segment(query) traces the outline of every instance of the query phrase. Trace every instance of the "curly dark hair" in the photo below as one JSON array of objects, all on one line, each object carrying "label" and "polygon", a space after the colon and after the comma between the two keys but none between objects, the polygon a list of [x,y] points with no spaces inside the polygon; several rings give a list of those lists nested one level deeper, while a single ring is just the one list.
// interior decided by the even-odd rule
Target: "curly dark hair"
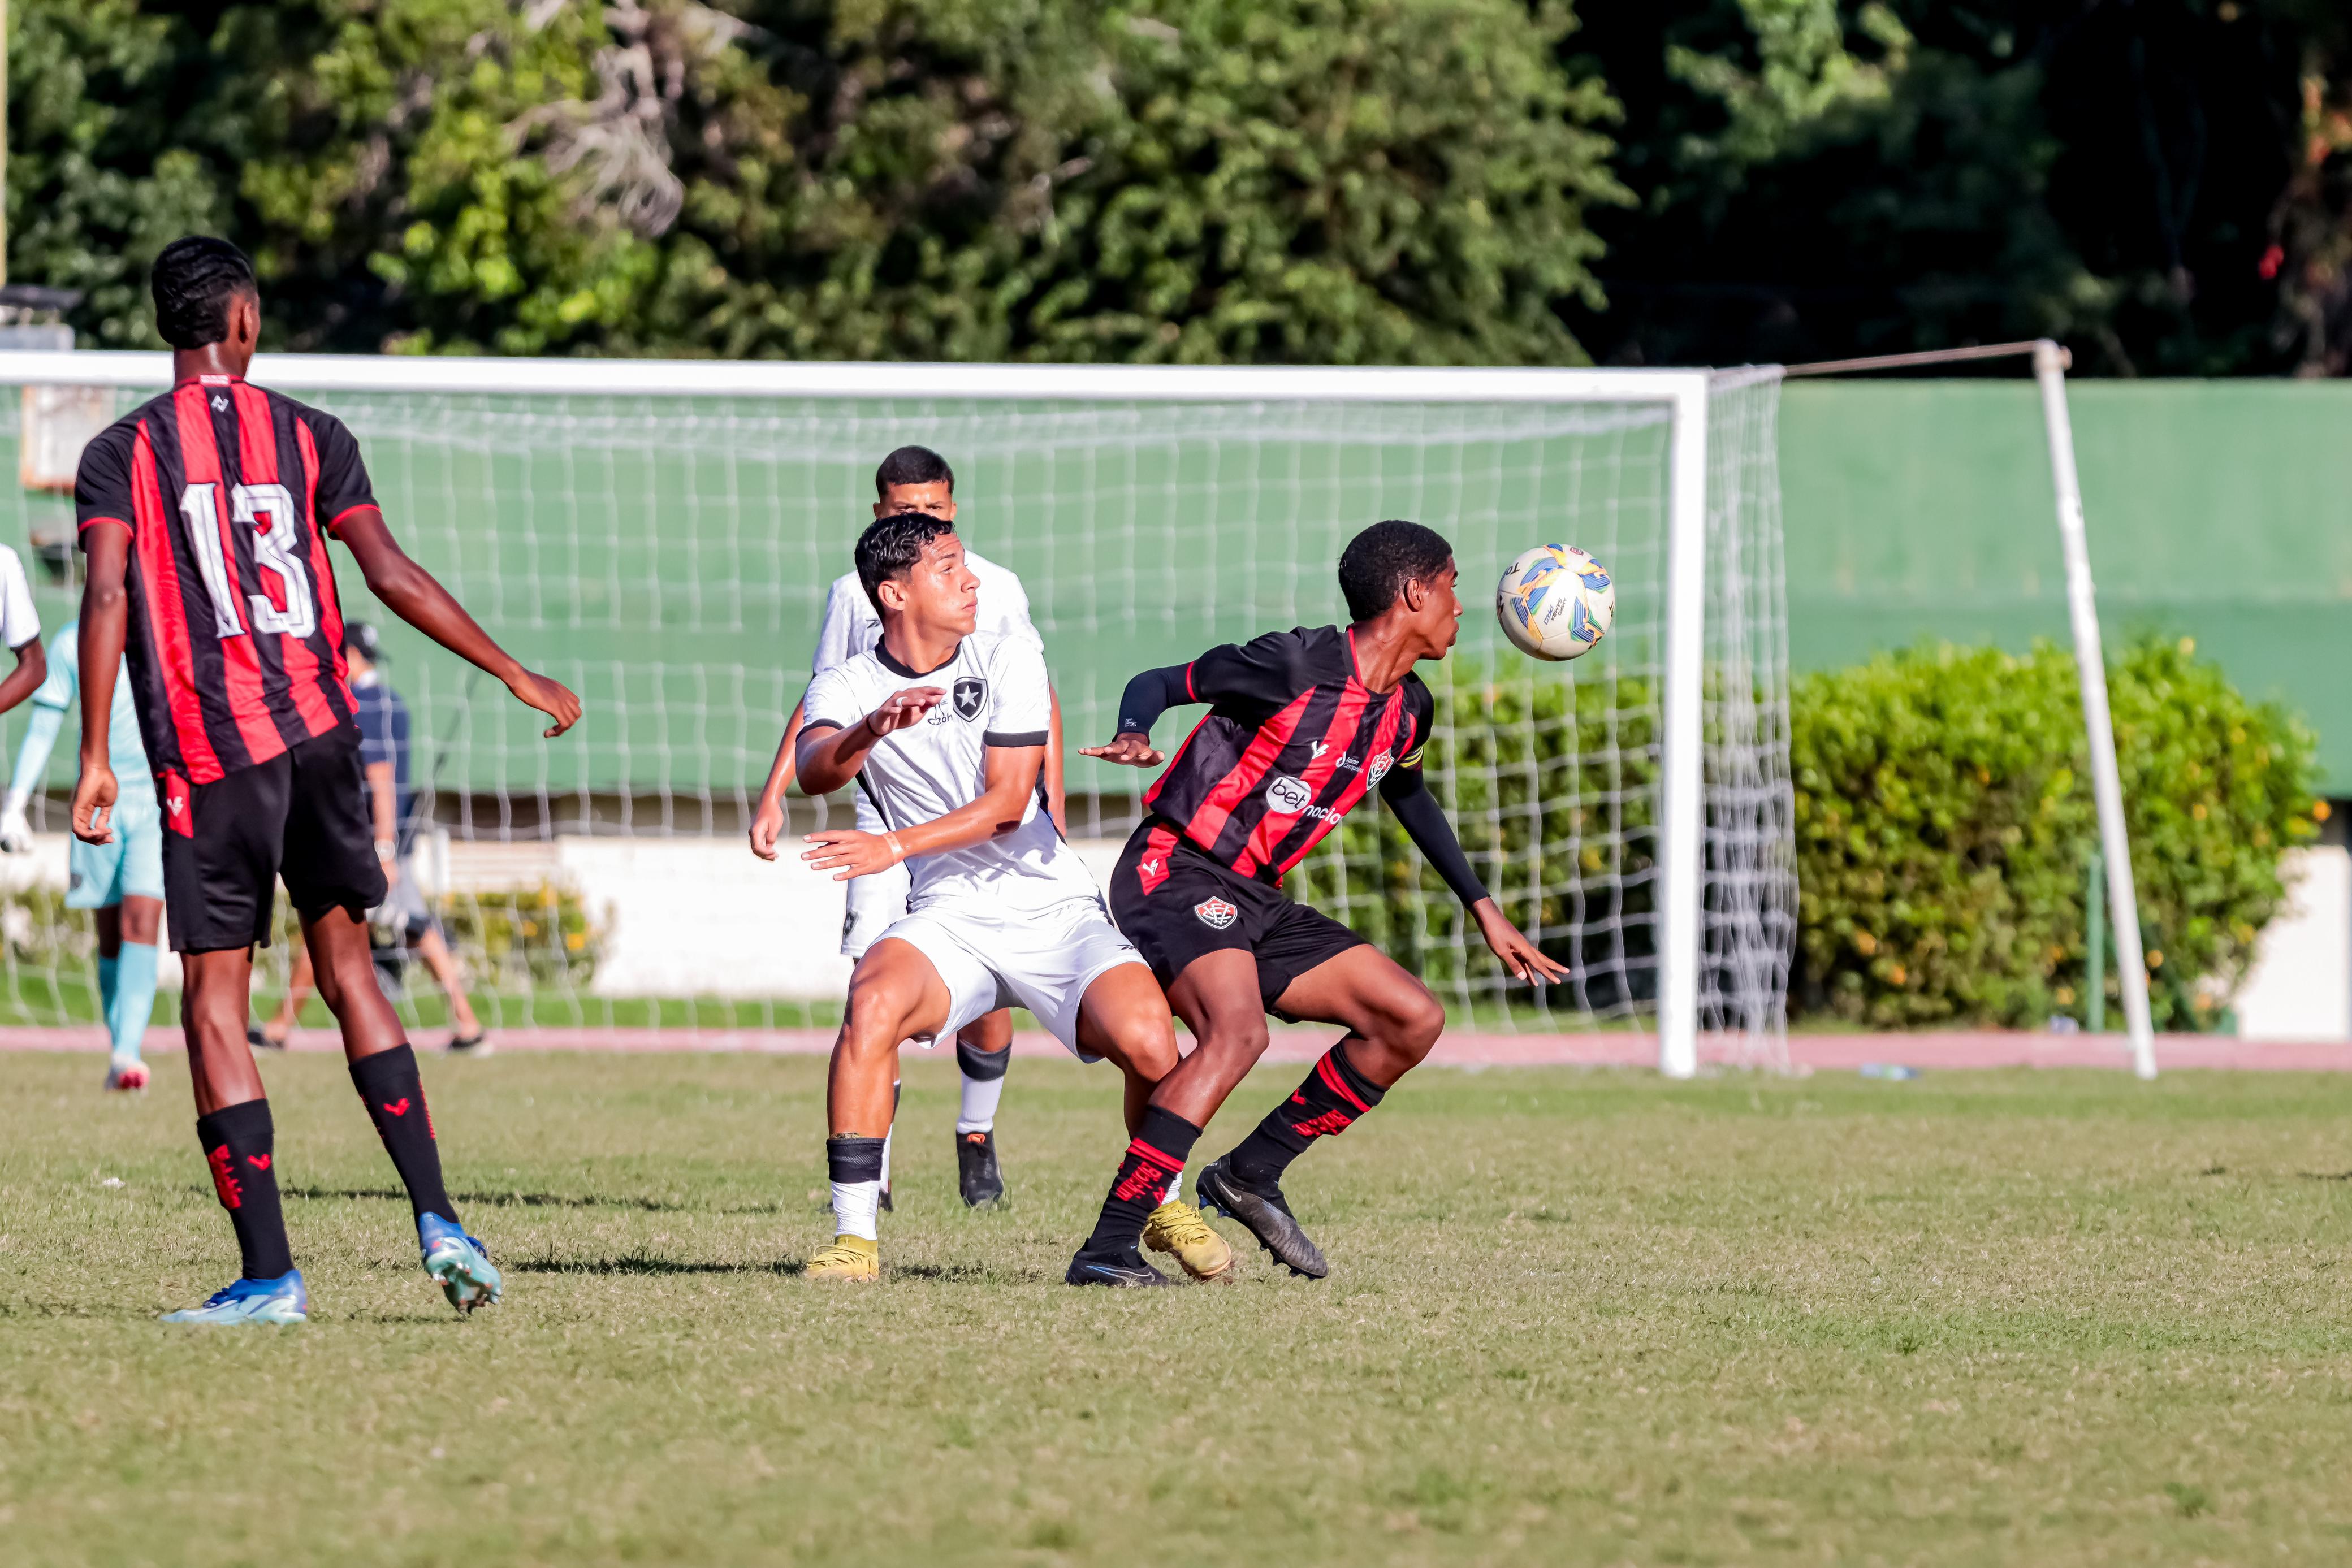
[{"label": "curly dark hair", "polygon": [[877,588],[885,581],[904,579],[932,540],[955,532],[952,522],[924,513],[898,513],[875,520],[862,533],[855,548],[855,561],[860,581],[878,615],[882,609]]},{"label": "curly dark hair", "polygon": [[1454,553],[1450,543],[1434,530],[1412,521],[1391,519],[1379,522],[1357,534],[1347,545],[1339,562],[1339,580],[1352,621],[1362,622],[1381,614],[1397,601],[1407,581],[1431,581],[1444,570]]},{"label": "curly dark hair", "polygon": [[150,277],[158,332],[174,350],[194,350],[224,340],[228,334],[228,305],[240,294],[257,292],[256,273],[248,256],[229,241],[207,235],[188,235],[170,243],[158,256]]},{"label": "curly dark hair", "polygon": [[952,495],[955,476],[947,461],[933,450],[919,445],[906,445],[892,451],[877,468],[876,476],[877,499],[887,500],[891,487],[944,483]]}]

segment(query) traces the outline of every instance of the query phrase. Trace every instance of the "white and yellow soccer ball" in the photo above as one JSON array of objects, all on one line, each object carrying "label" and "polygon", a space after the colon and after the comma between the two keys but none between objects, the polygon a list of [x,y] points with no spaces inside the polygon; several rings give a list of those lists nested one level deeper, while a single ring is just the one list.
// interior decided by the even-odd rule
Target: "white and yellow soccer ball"
[{"label": "white and yellow soccer ball", "polygon": [[1521,651],[1538,659],[1559,662],[1579,657],[1598,644],[1613,625],[1615,590],[1608,571],[1584,549],[1574,546],[1543,545],[1528,550],[1515,559],[1502,576],[1496,593],[1496,614],[1506,636]]}]

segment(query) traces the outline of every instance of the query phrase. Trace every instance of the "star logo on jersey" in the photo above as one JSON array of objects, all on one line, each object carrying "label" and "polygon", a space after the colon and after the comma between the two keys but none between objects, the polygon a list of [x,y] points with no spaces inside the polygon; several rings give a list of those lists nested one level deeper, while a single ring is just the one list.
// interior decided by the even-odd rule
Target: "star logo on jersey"
[{"label": "star logo on jersey", "polygon": [[1213,929],[1222,931],[1231,927],[1238,917],[1238,907],[1230,902],[1218,897],[1212,897],[1195,905],[1193,912],[1203,924]]},{"label": "star logo on jersey", "polygon": [[958,716],[967,721],[978,718],[985,707],[987,694],[987,682],[981,677],[966,676],[956,680],[951,689],[951,701]]},{"label": "star logo on jersey", "polygon": [[1314,792],[1303,780],[1294,776],[1284,775],[1276,777],[1269,785],[1264,797],[1270,808],[1284,814],[1294,815],[1300,813],[1312,802]]},{"label": "star logo on jersey", "polygon": [[1385,750],[1372,758],[1366,770],[1368,786],[1377,786],[1394,764],[1392,753]]}]

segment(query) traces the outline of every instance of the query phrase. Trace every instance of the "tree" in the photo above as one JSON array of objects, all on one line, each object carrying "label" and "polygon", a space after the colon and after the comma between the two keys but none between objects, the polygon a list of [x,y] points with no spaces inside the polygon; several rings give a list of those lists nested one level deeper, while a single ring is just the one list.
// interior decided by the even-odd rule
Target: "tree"
[{"label": "tree", "polygon": [[1582,358],[1559,308],[1596,303],[1588,208],[1623,198],[1606,164],[1612,99],[1598,81],[1570,82],[1552,62],[1573,23],[1564,5],[1495,0],[1173,0],[1148,14],[1062,0],[740,0],[728,10],[687,0],[306,0],[278,6],[30,4],[14,77],[54,70],[54,90],[17,118],[37,183],[12,195],[12,215],[55,209],[16,249],[20,272],[93,290],[78,324],[106,342],[143,339],[142,263],[173,231],[215,225],[247,245],[268,282],[273,340],[305,348],[913,358],[1549,363]]},{"label": "tree", "polygon": [[2352,329],[2344,287],[2347,133],[2299,177],[2315,131],[2342,125],[2351,59],[2342,8],[2314,0],[2185,0],[2121,6],[2080,0],[2052,5],[2009,0],[1693,0],[1673,6],[1589,0],[1570,68],[1592,75],[1602,62],[1627,113],[1618,171],[1641,196],[1640,219],[1602,213],[1595,225],[1611,248],[1608,313],[1571,313],[1578,331],[1606,360],[1801,360],[2040,335],[2066,339],[2083,369],[2111,373],[2243,373],[2313,363],[2309,341]]}]

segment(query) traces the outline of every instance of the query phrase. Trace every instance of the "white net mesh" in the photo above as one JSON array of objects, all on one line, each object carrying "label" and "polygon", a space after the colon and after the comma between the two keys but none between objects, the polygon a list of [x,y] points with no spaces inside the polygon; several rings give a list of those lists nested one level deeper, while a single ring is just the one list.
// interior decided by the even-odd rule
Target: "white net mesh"
[{"label": "white net mesh", "polygon": [[[966,540],[1023,578],[1056,682],[1072,747],[1105,738],[1129,675],[1269,629],[1341,619],[1335,561],[1353,531],[1384,517],[1423,520],[1453,539],[1470,607],[1454,656],[1424,673],[1441,704],[1430,772],[1477,868],[1513,917],[1576,974],[1544,994],[1508,985],[1449,894],[1384,816],[1368,806],[1291,877],[1292,889],[1381,942],[1441,992],[1461,1027],[1555,1030],[1638,1021],[1655,1011],[1657,804],[1671,412],[1664,403],[1155,403],[497,395],[446,392],[310,395],[357,432],[394,531],[518,656],[574,686],[588,710],[575,733],[551,744],[503,691],[380,613],[343,560],[346,610],[383,628],[389,678],[414,713],[413,775],[432,815],[415,860],[488,1022],[502,1028],[781,1027],[824,1020],[840,994],[839,889],[751,857],[740,836],[807,666],[823,599],[870,512],[874,465],[899,444],[931,445],[953,463]],[[1736,1031],[1759,1061],[1777,1052],[1794,915],[1787,770],[1787,678],[1773,427],[1777,379],[1721,382],[1710,427],[1706,1027]],[[51,762],[34,811],[37,851],[0,865],[11,886],[1,1023],[52,1025],[90,1019],[88,916],[60,907],[71,739]],[[1616,632],[1571,665],[1530,662],[1502,641],[1486,586],[1530,543],[1582,544],[1618,581]],[[34,549],[37,599],[51,631],[75,613],[69,499],[19,488],[0,538]],[[1072,758],[1070,832],[1101,871],[1138,817],[1144,775]],[[438,1020],[432,986],[410,984],[412,1021]],[[795,830],[846,807],[793,799]],[[0,400],[0,445],[20,442],[21,417]]]}]

